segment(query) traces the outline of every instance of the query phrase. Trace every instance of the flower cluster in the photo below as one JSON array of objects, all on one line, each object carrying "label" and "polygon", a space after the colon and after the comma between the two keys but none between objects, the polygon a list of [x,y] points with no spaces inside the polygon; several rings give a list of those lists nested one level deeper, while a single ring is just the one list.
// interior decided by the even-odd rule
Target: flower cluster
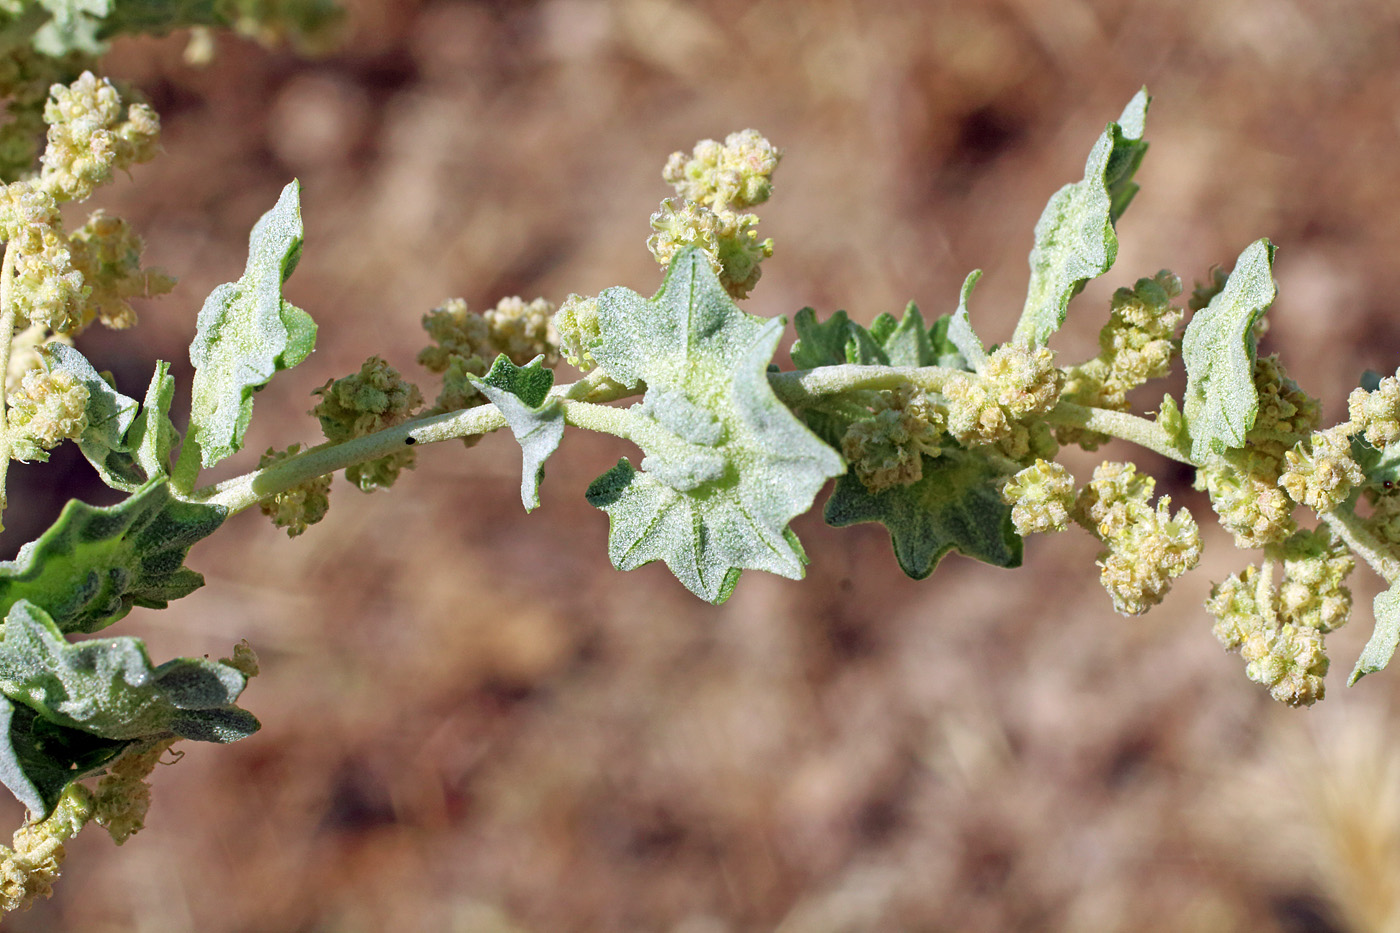
[{"label": "flower cluster", "polygon": [[[314,393],[323,399],[310,412],[319,419],[324,434],[329,441],[336,443],[367,435],[403,422],[424,403],[417,387],[406,381],[382,358],[374,355],[364,363],[358,373],[328,382]],[[409,446],[394,454],[348,467],[345,477],[365,492],[392,485],[403,469],[411,469],[415,462],[415,450]]]},{"label": "flower cluster", "polygon": [[[259,510],[273,521],[274,526],[285,529],[289,537],[295,537],[305,532],[308,527],[322,520],[328,512],[331,475],[322,475],[259,501]],[[281,452],[270,447],[259,460],[259,470],[296,455],[301,451],[301,445],[294,443]]]},{"label": "flower cluster", "polygon": [[1038,458],[1035,463],[1012,476],[1002,489],[1003,500],[1012,507],[1012,520],[1017,533],[1023,535],[1065,530],[1068,526],[1070,512],[1075,500],[1074,478],[1062,464]]},{"label": "flower cluster", "polygon": [[575,294],[569,294],[559,308],[554,319],[554,326],[557,333],[562,354],[572,366],[582,371],[588,371],[597,365],[591,353],[591,348],[601,336],[598,317],[597,297],[588,298]]},{"label": "flower cluster", "polygon": [[93,799],[94,808],[93,819],[106,830],[118,846],[145,827],[144,820],[149,809],[151,790],[147,780],[162,756],[179,739],[173,736],[169,738],[133,744],[124,751],[119,758],[107,767],[106,773],[98,782]]},{"label": "flower cluster", "polygon": [[[1182,290],[1181,280],[1167,269],[1153,277],[1140,279],[1133,288],[1119,288],[1112,297],[1110,318],[1099,333],[1100,354],[1096,357],[1067,370],[1063,398],[1074,403],[1120,411],[1129,410],[1127,394],[1149,380],[1168,375],[1171,363],[1179,349],[1173,336],[1184,312],[1170,303]],[[1076,440],[1092,450],[1104,441],[1102,436],[1087,436],[1086,432],[1062,427],[1059,432],[1062,442]]]},{"label": "flower cluster", "polygon": [[1156,481],[1137,473],[1134,464],[1106,462],[1097,467],[1090,483],[1081,491],[1075,503],[1073,516],[1108,547],[1100,556],[1101,582],[1112,598],[1117,611],[1125,615],[1139,615],[1163,600],[1172,580],[1194,567],[1200,558],[1202,545],[1199,530],[1188,510],[1182,508],[1173,516],[1169,512],[1170,496],[1162,496],[1154,507],[1149,503]]},{"label": "flower cluster", "polygon": [[926,393],[910,385],[880,394],[871,416],[855,421],[849,425],[841,439],[842,452],[854,468],[859,479],[871,492],[878,492],[896,485],[910,485],[923,477],[923,456],[937,457],[941,452],[939,441],[943,434],[944,416]]},{"label": "flower cluster", "polygon": [[1349,496],[1353,487],[1364,481],[1364,473],[1351,455],[1350,436],[1351,424],[1343,424],[1328,430],[1315,432],[1307,444],[1301,444],[1285,453],[1285,468],[1279,479],[1279,483],[1295,501],[1313,508],[1319,514],[1334,509]]},{"label": "flower cluster", "polygon": [[648,239],[648,248],[663,267],[668,267],[676,251],[691,245],[702,249],[723,286],[733,298],[746,298],[761,277],[761,262],[773,254],[773,240],[758,240],[758,216],[739,212],[768,200],[772,191],[772,177],[782,153],[757,131],[750,129],[728,135],[723,144],[713,140],[700,141],[689,156],[679,150],[670,156],[663,170],[663,178],[674,187],[681,200],[679,205],[671,199],[663,200],[659,210],[650,217],[654,234]]},{"label": "flower cluster", "polygon": [[1292,514],[1294,503],[1278,482],[1284,471],[1287,453],[1312,434],[1320,421],[1317,401],[1304,393],[1285,373],[1274,356],[1256,359],[1253,378],[1258,392],[1258,414],[1243,446],[1213,458],[1198,470],[1196,485],[1209,493],[1211,502],[1224,527],[1235,536],[1236,547],[1255,548],[1283,541],[1297,529]]},{"label": "flower cluster", "polygon": [[86,410],[89,394],[87,387],[66,370],[49,371],[41,367],[29,370],[22,376],[20,390],[9,395],[6,422],[11,444],[11,457],[23,461],[47,461],[49,451],[63,441],[80,437],[88,425]]},{"label": "flower cluster", "polygon": [[1375,390],[1369,392],[1359,388],[1352,391],[1348,398],[1348,413],[1350,422],[1372,447],[1382,449],[1400,438],[1400,378],[1389,376],[1380,380]]},{"label": "flower cluster", "polygon": [[149,106],[137,103],[124,109],[120,96],[109,80],[98,78],[90,72],[85,72],[69,86],[55,85],[45,106],[44,119],[49,126],[39,179],[40,185],[60,201],[83,200],[90,196],[95,188],[111,180],[113,173],[150,160],[156,154],[160,128],[159,118]]},{"label": "flower cluster", "polygon": [[1000,347],[988,356],[979,374],[955,373],[944,381],[941,392],[947,405],[948,430],[964,446],[995,445],[1009,458],[1022,462],[1029,457],[1054,456],[1056,445],[1048,424],[1032,419],[1051,410],[1057,402],[1064,383],[1064,373],[1055,366],[1053,352],[1043,347],[1033,349],[1016,343]]},{"label": "flower cluster", "polygon": [[92,794],[80,784],[72,783],[64,792],[52,813],[44,820],[25,824],[14,835],[11,849],[0,846],[0,912],[28,908],[36,898],[52,896],[52,884],[57,878],[66,853],[64,843],[78,833],[93,815]]},{"label": "flower cluster", "polygon": [[1274,558],[1261,567],[1251,566],[1213,587],[1206,609],[1215,617],[1214,634],[1227,650],[1238,650],[1245,660],[1247,677],[1267,687],[1275,698],[1292,706],[1309,705],[1324,696],[1324,678],[1329,666],[1323,635],[1347,622],[1352,598],[1343,581],[1355,566],[1348,549],[1323,528],[1316,531],[1300,531],[1276,547],[1283,565],[1283,581],[1276,590],[1273,585]]},{"label": "flower cluster", "polygon": [[78,328],[87,327],[95,318],[114,330],[134,326],[137,317],[129,301],[133,298],[149,298],[168,293],[175,286],[175,280],[159,269],[143,268],[141,264],[144,243],[126,221],[99,210],[92,212],[84,226],[69,236],[72,267],[81,274],[90,291],[82,306]]}]

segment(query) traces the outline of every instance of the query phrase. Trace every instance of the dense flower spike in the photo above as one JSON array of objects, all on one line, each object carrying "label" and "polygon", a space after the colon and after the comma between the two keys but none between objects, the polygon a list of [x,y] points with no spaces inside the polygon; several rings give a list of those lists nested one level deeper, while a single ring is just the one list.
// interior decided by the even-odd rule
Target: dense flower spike
[{"label": "dense flower spike", "polygon": [[75,783],[70,785],[51,814],[43,820],[27,823],[14,834],[12,850],[0,845],[0,913],[28,908],[36,898],[52,896],[52,885],[59,875],[66,854],[64,843],[73,837],[93,815],[92,795],[84,786]]},{"label": "dense flower spike", "polygon": [[1351,592],[1343,583],[1355,567],[1355,560],[1346,546],[1324,526],[1314,531],[1299,531],[1283,545],[1283,580],[1278,591],[1278,613],[1283,620],[1302,627],[1314,628],[1324,633],[1337,629],[1348,621],[1351,608]]},{"label": "dense flower spike", "polygon": [[[259,504],[260,511],[269,518],[276,527],[285,529],[289,537],[296,537],[306,531],[309,526],[322,520],[328,512],[331,476],[325,475],[307,481],[262,500]],[[269,448],[259,460],[259,468],[265,468],[301,452],[301,444],[293,444],[285,450],[279,451]]]},{"label": "dense flower spike", "polygon": [[1051,457],[1057,449],[1051,431],[1045,423],[1030,420],[1051,410],[1057,402],[1064,383],[1064,373],[1054,366],[1053,353],[1046,348],[1030,348],[1012,343],[1001,347],[988,356],[980,374],[954,373],[945,380],[941,391],[947,406],[948,430],[965,446],[994,445],[1009,458],[1020,462],[1032,457]]},{"label": "dense flower spike", "polygon": [[1002,498],[1012,507],[1012,520],[1019,535],[1066,530],[1075,498],[1074,478],[1063,465],[1038,458],[1035,463],[1014,475],[1002,489]]},{"label": "dense flower spike", "polygon": [[716,210],[694,202],[684,202],[678,209],[672,199],[665,199],[650,221],[655,232],[647,241],[648,248],[662,267],[668,267],[676,252],[688,246],[696,246],[703,250],[722,285],[735,298],[747,297],[761,277],[761,262],[773,254],[772,238],[759,242],[756,226],[760,219],[755,215],[738,213],[724,208]]},{"label": "dense flower spike", "polygon": [[937,457],[941,452],[940,439],[943,433],[944,418],[927,394],[911,386],[879,394],[872,416],[854,421],[846,430],[841,440],[842,453],[854,467],[861,482],[872,492],[878,492],[896,485],[910,485],[923,477],[923,456]]},{"label": "dense flower spike", "polygon": [[664,181],[673,185],[681,198],[717,210],[741,210],[767,201],[772,191],[772,177],[782,153],[756,130],[748,129],[728,135],[723,144],[709,139],[697,143],[691,155],[678,151],[669,157],[663,171]]},{"label": "dense flower spike", "polygon": [[1133,464],[1106,462],[1096,468],[1092,481],[1082,490],[1074,506],[1075,517],[1108,546],[1100,556],[1101,582],[1112,598],[1116,610],[1125,615],[1139,615],[1163,599],[1173,579],[1195,566],[1202,552],[1198,526],[1184,507],[1173,516],[1169,512],[1170,496],[1161,496],[1154,509],[1149,502],[1156,481],[1138,474]]}]

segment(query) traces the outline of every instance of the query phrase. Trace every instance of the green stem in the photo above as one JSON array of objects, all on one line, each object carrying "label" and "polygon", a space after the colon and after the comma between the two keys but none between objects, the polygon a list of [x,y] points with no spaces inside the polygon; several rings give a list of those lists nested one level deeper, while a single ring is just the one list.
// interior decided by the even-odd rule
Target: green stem
[{"label": "green stem", "polygon": [[872,390],[893,389],[905,385],[913,385],[926,391],[939,391],[948,378],[963,371],[936,366],[922,367],[902,367],[871,365],[843,364],[798,371],[768,374],[770,385],[779,399],[788,407],[797,409],[806,407],[822,397],[861,389]]},{"label": "green stem", "polygon": [[1321,515],[1322,520],[1389,585],[1393,586],[1400,581],[1400,560],[1393,556],[1389,547],[1367,527],[1362,519],[1356,515],[1349,503],[1345,503],[1336,509]]},{"label": "green stem", "polygon": [[1153,420],[1123,412],[1083,406],[1068,402],[1060,402],[1044,418],[1049,423],[1076,427],[1128,441],[1153,451],[1167,458],[1190,465],[1195,465],[1187,456],[1173,445],[1167,432]]}]

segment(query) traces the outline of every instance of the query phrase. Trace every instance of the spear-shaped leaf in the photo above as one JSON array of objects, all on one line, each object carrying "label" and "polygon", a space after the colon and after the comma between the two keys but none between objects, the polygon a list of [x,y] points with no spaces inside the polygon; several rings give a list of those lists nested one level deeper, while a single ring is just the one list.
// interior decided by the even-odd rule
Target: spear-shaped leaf
[{"label": "spear-shaped leaf", "polygon": [[702,252],[688,248],[675,256],[660,290],[650,301],[625,288],[608,289],[599,296],[600,342],[593,355],[611,377],[629,387],[645,383],[647,390],[642,406],[631,409],[633,437],[646,454],[639,473],[626,460],[590,485],[587,498],[610,515],[609,554],[616,568],[626,570],[661,559],[690,590],[715,603],[727,596],[740,569],[760,569],[795,579],[804,573],[804,558],[786,524],[807,509],[824,480],[845,470],[841,458],[808,430],[772,393],[766,371],[782,332],[782,319],[760,320],[740,311],[721,287]]},{"label": "spear-shaped leaf", "polygon": [[553,371],[544,367],[541,355],[523,367],[516,367],[506,355],[500,354],[483,378],[471,377],[472,381],[501,412],[523,451],[521,497],[525,508],[528,512],[539,506],[538,487],[543,475],[544,463],[557,448],[563,436],[565,424],[563,410],[557,401],[547,399],[553,383]]},{"label": "spear-shaped leaf", "polygon": [[182,565],[189,547],[221,526],[227,511],[219,507],[175,500],[165,482],[157,479],[115,506],[97,507],[70,500],[50,529],[22,548],[14,561],[0,562],[0,613],[6,612],[17,602],[25,599],[45,609],[63,632],[95,632],[125,616],[133,606],[160,608],[202,586],[204,577]]},{"label": "spear-shaped leaf", "polygon": [[1065,321],[1068,303],[1087,281],[1108,271],[1116,257],[1118,245],[1114,224],[1138,189],[1132,178],[1148,146],[1141,138],[1150,99],[1143,89],[1130,101],[1117,123],[1110,123],[1089,154],[1083,180],[1064,186],[1051,198],[1035,227],[1035,244],[1030,255],[1031,278],[1026,302],[1013,338],[1018,343],[1041,346]]},{"label": "spear-shaped leaf", "polygon": [[1182,354],[1188,377],[1182,413],[1191,439],[1191,460],[1200,464],[1208,454],[1243,447],[1248,431],[1254,426],[1258,410],[1258,399],[1253,372],[1256,355],[1254,325],[1275,299],[1276,289],[1271,273],[1275,247],[1266,239],[1260,239],[1243,250],[1224,288],[1190,320],[1183,337]]},{"label": "spear-shaped leaf", "polygon": [[1400,643],[1400,586],[1393,586],[1375,597],[1373,604],[1375,623],[1373,632],[1348,679],[1348,686],[1353,685],[1365,675],[1386,668]]},{"label": "spear-shaped leaf", "polygon": [[196,370],[192,387],[191,419],[186,443],[195,445],[201,464],[207,468],[240,449],[252,412],[254,391],[266,384],[276,373],[300,363],[312,350],[317,329],[310,316],[281,298],[281,286],[295,269],[301,250],[303,234],[298,197],[298,184],[295,180],[285,187],[276,205],[259,220],[251,232],[247,267],[239,282],[220,285],[210,294],[198,316],[196,337],[190,348],[190,359]]}]

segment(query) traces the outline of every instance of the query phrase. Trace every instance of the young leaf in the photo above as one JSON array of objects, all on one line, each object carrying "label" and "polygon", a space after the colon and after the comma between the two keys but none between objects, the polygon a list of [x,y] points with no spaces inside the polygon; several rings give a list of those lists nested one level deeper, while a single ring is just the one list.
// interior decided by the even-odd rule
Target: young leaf
[{"label": "young leaf", "polygon": [[1348,686],[1354,685],[1362,676],[1381,670],[1387,666],[1400,643],[1400,584],[1377,595],[1373,603],[1375,626],[1373,632],[1348,679]]},{"label": "young leaf", "polygon": [[1137,190],[1132,178],[1148,145],[1141,139],[1150,98],[1143,89],[1129,102],[1118,122],[1109,124],[1089,154],[1083,180],[1063,186],[1050,200],[1035,227],[1035,244],[1030,254],[1031,275],[1027,299],[1012,340],[1039,347],[1064,323],[1070,299],[1090,280],[1106,272],[1115,261],[1118,245],[1114,224]]},{"label": "young leaf", "polygon": [[220,285],[209,295],[198,316],[196,337],[189,350],[195,370],[192,387],[191,419],[186,443],[196,445],[202,466],[209,467],[240,449],[252,412],[254,391],[265,385],[276,373],[298,364],[312,351],[317,327],[305,312],[282,299],[281,287],[298,263],[303,235],[298,196],[298,183],[294,180],[285,187],[276,205],[259,220],[251,232],[247,266],[239,282]]},{"label": "young leaf", "polygon": [[260,728],[255,717],[234,705],[248,678],[232,666],[204,659],[180,658],[153,668],[142,641],[128,637],[90,639],[70,644],[46,612],[23,599],[12,606],[6,617],[0,647],[0,692],[29,706],[50,722],[108,739],[125,740],[172,734],[192,740],[227,743],[246,737]]},{"label": "young leaf", "polygon": [[823,321],[817,321],[814,310],[808,306],[797,312],[793,321],[798,336],[791,347],[790,354],[794,366],[798,369],[810,369],[828,365],[839,365],[847,363],[846,348],[852,325],[845,310],[838,310]]},{"label": "young leaf", "polygon": [[1022,541],[1013,529],[1010,506],[1004,503],[999,490],[1006,477],[975,452],[947,449],[937,458],[924,457],[922,478],[911,485],[895,486],[877,493],[870,492],[853,470],[840,477],[823,511],[826,522],[836,528],[874,520],[883,523],[890,533],[896,557],[904,573],[917,580],[927,577],[945,554],[954,549],[967,556],[1005,569],[1021,565]]},{"label": "young leaf", "polygon": [[77,442],[79,449],[109,486],[128,491],[145,480],[125,456],[129,449],[125,436],[137,416],[138,402],[120,393],[102,377],[81,352],[63,343],[54,342],[44,345],[42,352],[50,371],[66,370],[87,388],[89,393],[86,411],[88,426]]},{"label": "young leaf", "polygon": [[523,451],[521,494],[522,502],[528,512],[539,506],[538,486],[543,476],[544,463],[557,448],[562,438],[565,425],[563,411],[558,402],[546,399],[553,384],[553,371],[544,367],[541,355],[523,367],[516,367],[505,354],[500,354],[484,378],[471,377],[472,381],[501,412]]},{"label": "young leaf", "polygon": [[1182,352],[1187,374],[1183,413],[1191,441],[1191,459],[1198,464],[1208,455],[1243,446],[1247,432],[1253,427],[1259,406],[1253,374],[1255,351],[1254,325],[1271,304],[1277,291],[1271,274],[1274,246],[1265,238],[1248,246],[1241,254],[1223,290],[1193,316],[1183,335]]},{"label": "young leaf", "polygon": [[130,742],[106,739],[79,730],[63,727],[44,719],[27,706],[0,695],[0,781],[37,818],[48,817],[67,785],[100,769],[119,754]]},{"label": "young leaf", "polygon": [[219,507],[179,501],[172,496],[165,481],[155,480],[117,505],[101,508],[70,500],[55,523],[38,538],[22,547],[14,561],[0,562],[0,612],[6,612],[17,602],[24,599],[44,608],[63,632],[96,632],[125,616],[134,605],[161,608],[203,585],[203,576],[182,566],[189,547],[221,526],[227,511]]},{"label": "young leaf", "polygon": [[979,370],[985,361],[986,355],[983,343],[972,328],[967,305],[973,290],[982,275],[981,270],[973,270],[966,278],[960,292],[959,304],[957,310],[952,316],[946,330],[946,338],[958,351],[972,370]]},{"label": "young leaf", "polygon": [[937,359],[931,342],[929,330],[916,304],[910,302],[906,307],[904,317],[898,320],[890,313],[882,313],[873,321],[869,330],[870,336],[883,353],[888,365],[919,367],[937,365]]},{"label": "young leaf", "polygon": [[711,602],[723,600],[740,569],[760,569],[797,580],[804,572],[803,559],[788,533],[787,522],[807,509],[824,481],[845,469],[839,455],[816,438],[772,393],[766,371],[782,333],[782,319],[762,320],[741,312],[723,290],[702,253],[689,248],[675,255],[659,292],[650,301],[625,288],[610,288],[599,296],[600,343],[592,352],[609,376],[630,387],[646,383],[648,400],[633,410],[642,428],[634,438],[646,455],[640,472],[624,461],[590,485],[587,499],[610,516],[609,552],[615,567],[626,570],[661,559],[689,589]]}]

